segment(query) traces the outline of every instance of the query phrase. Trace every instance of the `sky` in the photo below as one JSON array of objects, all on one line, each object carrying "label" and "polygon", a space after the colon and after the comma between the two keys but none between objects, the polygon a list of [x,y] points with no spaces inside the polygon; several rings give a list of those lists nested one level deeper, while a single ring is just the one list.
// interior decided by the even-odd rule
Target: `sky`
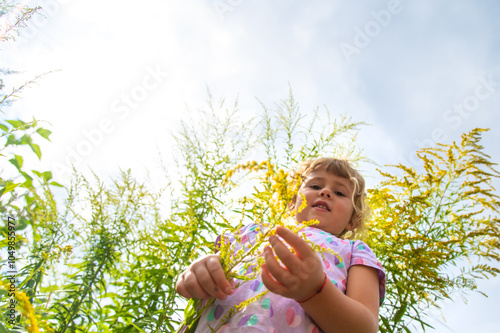
[{"label": "sky", "polygon": [[[262,111],[258,100],[269,106],[286,97],[291,86],[302,111],[306,113],[324,105],[335,114],[346,113],[355,120],[370,123],[359,134],[359,143],[366,155],[380,165],[403,163],[415,164],[415,150],[459,140],[461,134],[477,127],[491,129],[483,135],[482,143],[494,162],[499,162],[500,122],[500,40],[499,3],[493,0],[471,1],[392,0],[388,1],[198,0],[185,1],[165,0],[124,1],[70,0],[23,1],[28,5],[40,5],[42,9],[19,35],[16,41],[0,44],[1,67],[20,71],[9,79],[11,84],[21,83],[39,74],[48,72],[7,111],[5,117],[36,118],[45,121],[52,132],[51,143],[43,145],[42,165],[54,171],[56,179],[66,179],[70,160],[79,168],[91,168],[101,175],[113,175],[119,168],[147,172],[159,170],[158,151],[167,154],[173,143],[168,133],[177,128],[187,108],[201,108],[206,105],[208,88],[215,98],[238,99],[241,111],[249,114]],[[500,282],[498,277],[479,283],[479,288],[491,297],[469,294],[467,305],[458,297],[430,315],[437,332],[500,331],[500,318],[496,315],[500,299]]]}]

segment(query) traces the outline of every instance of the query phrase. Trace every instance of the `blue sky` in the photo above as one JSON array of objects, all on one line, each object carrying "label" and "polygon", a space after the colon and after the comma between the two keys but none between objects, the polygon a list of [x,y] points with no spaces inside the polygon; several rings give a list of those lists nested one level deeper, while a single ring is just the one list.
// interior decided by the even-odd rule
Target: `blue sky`
[{"label": "blue sky", "polygon": [[[359,143],[369,157],[379,164],[412,163],[413,152],[420,147],[459,139],[460,134],[476,127],[490,128],[482,142],[495,163],[500,160],[497,144],[500,140],[500,70],[499,3],[495,1],[432,1],[428,0],[352,1],[172,0],[121,1],[73,0],[46,0],[26,3],[41,5],[44,9],[21,34],[16,43],[2,44],[2,66],[23,71],[11,80],[21,82],[45,71],[60,70],[45,76],[36,87],[28,90],[9,112],[27,120],[31,116],[51,122],[52,144],[44,146],[44,163],[48,168],[61,167],[69,157],[81,168],[90,167],[102,175],[113,174],[117,169],[158,170],[157,150],[167,151],[172,144],[167,131],[175,129],[187,105],[194,109],[205,106],[207,86],[216,98],[239,99],[241,111],[248,112],[261,111],[257,98],[269,106],[287,96],[289,83],[304,113],[324,104],[335,114],[347,113],[355,119],[372,124],[360,132]],[[431,313],[437,332],[500,331],[500,319],[494,313],[500,303],[500,284],[497,278],[480,283],[479,288],[491,296],[487,298],[471,294],[467,306],[460,298],[443,306],[444,323],[438,311]]]}]

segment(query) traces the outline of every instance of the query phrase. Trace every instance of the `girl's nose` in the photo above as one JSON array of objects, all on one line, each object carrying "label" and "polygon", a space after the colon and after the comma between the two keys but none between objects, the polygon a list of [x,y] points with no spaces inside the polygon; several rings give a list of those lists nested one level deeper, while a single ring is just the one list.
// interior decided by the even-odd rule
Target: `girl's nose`
[{"label": "girl's nose", "polygon": [[323,189],[325,190],[322,190],[320,194],[322,197],[325,196],[328,198],[331,198],[331,193],[327,190]]}]

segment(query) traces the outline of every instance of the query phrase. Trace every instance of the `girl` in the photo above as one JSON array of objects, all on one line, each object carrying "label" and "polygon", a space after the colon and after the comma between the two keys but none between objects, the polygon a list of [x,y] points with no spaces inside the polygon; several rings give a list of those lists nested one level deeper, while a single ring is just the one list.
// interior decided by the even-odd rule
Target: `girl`
[{"label": "girl", "polygon": [[[264,249],[265,262],[262,266],[262,273],[256,280],[248,281],[233,289],[234,282],[226,279],[218,254],[208,255],[195,261],[180,275],[176,285],[177,292],[187,298],[218,298],[201,317],[196,332],[211,332],[211,328],[217,327],[218,321],[231,307],[255,296],[267,288],[270,292],[232,316],[230,322],[222,327],[220,331],[255,332],[378,332],[378,310],[385,293],[385,274],[381,265],[365,243],[343,239],[348,233],[352,236],[363,227],[363,222],[368,212],[365,201],[365,183],[361,176],[347,161],[331,158],[322,158],[300,164],[298,170],[302,183],[291,205],[292,209],[299,207],[305,197],[307,206],[295,215],[298,224],[315,218],[319,223],[301,230],[309,240],[322,247],[331,249],[341,256],[342,262],[330,252],[315,253],[307,243],[298,235],[283,227],[277,227],[275,236],[269,238],[271,246]],[[246,227],[240,232],[251,241],[257,233],[255,224]],[[284,244],[283,240],[293,248],[293,252]],[[282,261],[283,266],[276,260],[275,255]],[[228,240],[234,242],[234,237]]]}]

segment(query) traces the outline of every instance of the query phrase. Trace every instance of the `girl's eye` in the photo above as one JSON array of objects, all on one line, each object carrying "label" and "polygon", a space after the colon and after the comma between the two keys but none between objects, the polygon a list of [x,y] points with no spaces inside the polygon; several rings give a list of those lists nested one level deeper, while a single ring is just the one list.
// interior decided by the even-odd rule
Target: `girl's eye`
[{"label": "girl's eye", "polygon": [[321,188],[321,186],[317,185],[310,185],[310,188],[317,190],[320,190]]},{"label": "girl's eye", "polygon": [[335,194],[342,197],[345,197],[345,194],[342,192],[338,191],[334,191]]}]

